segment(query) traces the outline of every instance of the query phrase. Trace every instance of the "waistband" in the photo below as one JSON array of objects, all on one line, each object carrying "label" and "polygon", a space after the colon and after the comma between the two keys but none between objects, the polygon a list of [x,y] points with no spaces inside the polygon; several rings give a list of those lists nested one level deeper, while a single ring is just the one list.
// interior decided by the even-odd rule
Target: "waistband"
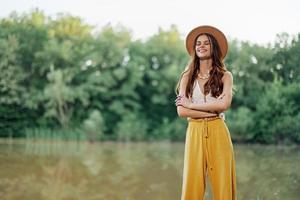
[{"label": "waistband", "polygon": [[211,121],[219,119],[221,119],[221,117],[219,116],[210,116],[212,117],[197,118],[187,118],[188,122],[200,122],[207,121]]}]

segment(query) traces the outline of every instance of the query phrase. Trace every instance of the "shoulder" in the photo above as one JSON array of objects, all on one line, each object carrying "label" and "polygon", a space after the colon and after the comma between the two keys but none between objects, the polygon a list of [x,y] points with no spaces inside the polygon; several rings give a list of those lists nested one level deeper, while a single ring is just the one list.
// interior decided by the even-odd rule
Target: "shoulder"
[{"label": "shoulder", "polygon": [[222,79],[223,82],[233,82],[233,76],[231,72],[227,70],[225,71],[227,72],[224,72]]},{"label": "shoulder", "polygon": [[186,71],[182,72],[182,81],[187,81],[188,79],[189,74],[189,70],[184,70]]},{"label": "shoulder", "polygon": [[187,77],[189,75],[190,71],[190,69],[187,69],[183,71],[182,74],[182,75]]}]

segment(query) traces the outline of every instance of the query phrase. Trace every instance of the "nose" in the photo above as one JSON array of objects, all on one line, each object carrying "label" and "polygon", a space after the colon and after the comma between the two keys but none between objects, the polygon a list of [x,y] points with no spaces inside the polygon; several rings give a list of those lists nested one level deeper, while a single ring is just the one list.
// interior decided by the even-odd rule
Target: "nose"
[{"label": "nose", "polygon": [[200,46],[201,50],[203,48],[205,48],[205,44],[201,44]]}]

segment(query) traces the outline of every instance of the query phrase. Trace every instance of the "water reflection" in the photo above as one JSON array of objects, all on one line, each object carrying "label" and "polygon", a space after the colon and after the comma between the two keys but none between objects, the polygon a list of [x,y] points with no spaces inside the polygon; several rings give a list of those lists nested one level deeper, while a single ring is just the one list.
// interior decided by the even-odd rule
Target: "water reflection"
[{"label": "water reflection", "polygon": [[[1,141],[0,146],[0,193],[1,199],[14,200],[55,200],[63,199],[86,200],[98,199],[113,200],[151,200],[173,200],[180,199],[184,148],[184,143],[157,142],[153,143],[115,143],[111,142],[91,144],[87,143],[65,142],[39,142],[21,141],[5,142]],[[275,199],[297,199],[300,195],[300,173],[299,169],[300,159],[299,147],[282,147],[251,145],[235,145],[238,183],[238,195],[240,200]],[[212,199],[212,195],[208,191],[206,199]]]},{"label": "water reflection", "polygon": [[238,184],[238,190],[240,199],[274,199],[272,200],[280,199],[293,200],[299,199],[300,195],[300,151],[299,147],[282,147],[251,145],[253,146],[237,146],[236,148]]}]

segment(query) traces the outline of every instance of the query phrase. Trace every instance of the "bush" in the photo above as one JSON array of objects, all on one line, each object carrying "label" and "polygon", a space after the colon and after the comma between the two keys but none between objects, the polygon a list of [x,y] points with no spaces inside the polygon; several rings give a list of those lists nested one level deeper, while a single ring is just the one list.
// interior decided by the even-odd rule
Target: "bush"
[{"label": "bush", "polygon": [[84,120],[83,125],[83,130],[86,134],[89,141],[92,141],[99,140],[101,136],[103,133],[103,131],[105,128],[104,120],[101,114],[98,110],[93,110],[90,114],[88,119]]},{"label": "bush", "polygon": [[163,118],[162,124],[156,129],[152,132],[151,137],[153,139],[161,139],[175,141],[182,141],[184,140],[187,126],[187,120],[182,118],[177,117],[172,121],[170,121],[167,117]]},{"label": "bush", "polygon": [[137,115],[131,113],[123,117],[123,120],[117,124],[117,129],[116,127],[117,133],[117,140],[122,141],[137,141],[142,140],[146,138],[148,128],[148,124],[146,120],[142,117],[140,117]]},{"label": "bush", "polygon": [[226,122],[228,125],[231,134],[232,140],[241,142],[245,142],[252,141],[254,137],[253,129],[254,125],[253,112],[249,108],[242,106],[235,110],[230,110],[226,112]]},{"label": "bush", "polygon": [[[299,106],[295,100],[299,99],[299,88],[296,83],[285,86],[282,83],[282,81],[276,80],[267,88],[267,90],[258,100],[256,107],[256,111],[254,116],[256,129],[254,129],[255,133],[254,140],[265,143],[274,143],[299,142],[300,133],[299,116]],[[298,97],[295,97],[296,94]]]}]

